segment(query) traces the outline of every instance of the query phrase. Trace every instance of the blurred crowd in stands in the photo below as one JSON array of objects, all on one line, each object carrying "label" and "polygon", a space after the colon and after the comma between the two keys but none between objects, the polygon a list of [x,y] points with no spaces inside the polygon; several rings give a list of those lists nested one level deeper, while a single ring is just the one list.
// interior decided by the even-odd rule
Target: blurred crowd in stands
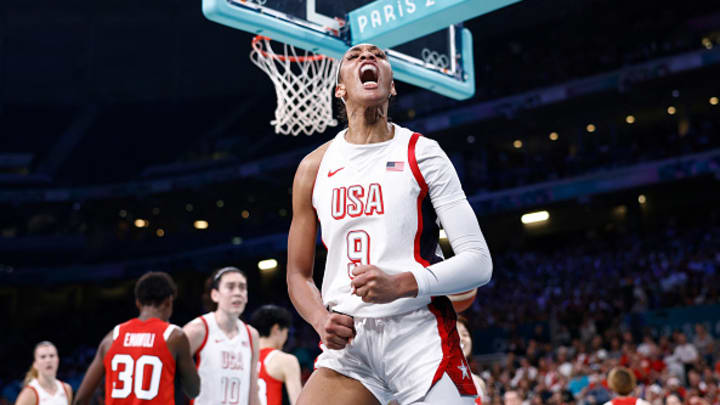
[{"label": "blurred crowd in stands", "polygon": [[[494,257],[496,271],[491,285],[482,288],[472,309],[467,315],[475,331],[476,347],[485,345],[482,330],[498,327],[506,332],[498,347],[504,348],[502,356],[478,356],[472,364],[487,382],[489,403],[500,404],[509,390],[524,404],[601,404],[612,398],[605,379],[613,366],[622,365],[632,369],[638,380],[637,394],[655,405],[700,404],[720,404],[720,345],[716,338],[720,332],[720,219],[716,211],[705,226],[685,228],[668,225],[661,233],[617,235],[611,239],[598,238],[545,250],[508,253]],[[649,310],[683,307],[696,308],[709,305],[712,320],[695,324],[689,321],[681,328],[653,328],[643,322],[642,314]]]},{"label": "blurred crowd in stands", "polygon": [[[554,142],[548,140],[547,135],[535,137],[541,141],[515,149],[509,148],[511,140],[505,145],[488,145],[481,154],[477,148],[468,148],[462,153],[465,173],[463,180],[465,189],[471,194],[507,189],[547,181],[569,178],[599,171],[605,171],[663,159],[697,153],[720,147],[720,118],[715,114],[699,114],[688,119],[659,121],[653,124],[635,125],[609,125],[596,129],[594,133],[588,133],[583,129],[578,129],[573,133],[564,133],[557,136],[565,138]],[[451,155],[456,150],[448,148]]]},{"label": "blurred crowd in stands", "polygon": [[[653,3],[648,1],[636,1],[619,7],[615,2],[594,3],[592,15],[584,15],[582,20],[572,20],[572,11],[564,16],[562,22],[552,21],[538,27],[514,30],[507,35],[482,41],[480,56],[477,61],[478,67],[478,99],[492,99],[533,89],[615,70],[622,67],[688,51],[703,49],[703,38],[708,34],[694,22],[715,6],[709,3],[697,2],[692,7],[678,3],[668,3],[667,7],[653,7]],[[720,26],[716,16],[712,21],[715,27]]]}]

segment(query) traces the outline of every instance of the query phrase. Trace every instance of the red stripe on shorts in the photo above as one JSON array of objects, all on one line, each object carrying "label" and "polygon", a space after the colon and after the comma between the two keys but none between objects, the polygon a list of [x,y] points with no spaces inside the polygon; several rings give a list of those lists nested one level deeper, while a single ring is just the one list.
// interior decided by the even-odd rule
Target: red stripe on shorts
[{"label": "red stripe on shorts", "polygon": [[474,396],[478,395],[476,388],[473,381],[470,368],[464,357],[460,344],[459,334],[456,327],[457,319],[456,314],[449,300],[446,296],[432,297],[432,302],[428,306],[429,310],[434,314],[437,320],[438,327],[438,331],[441,341],[443,357],[433,378],[431,387],[435,385],[442,377],[444,373],[448,374],[462,396]]}]

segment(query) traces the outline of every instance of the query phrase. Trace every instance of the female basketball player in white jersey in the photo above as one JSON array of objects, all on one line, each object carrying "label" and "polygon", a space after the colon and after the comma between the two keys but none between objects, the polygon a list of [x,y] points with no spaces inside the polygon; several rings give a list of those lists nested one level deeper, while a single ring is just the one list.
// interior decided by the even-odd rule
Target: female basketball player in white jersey
[{"label": "female basketball player in white jersey", "polygon": [[[299,165],[293,185],[293,216],[289,237],[287,278],[290,296],[297,310],[315,329],[321,338],[323,352],[318,358],[315,371],[301,393],[298,404],[385,404],[393,397],[401,404],[472,404],[477,393],[460,347],[454,310],[445,295],[473,289],[488,282],[491,278],[492,264],[487,246],[452,164],[436,142],[387,121],[388,99],[396,94],[390,65],[384,52],[373,44],[354,45],[342,58],[335,95],[345,102],[348,128],[306,157]],[[313,281],[313,265],[318,220],[328,252],[321,293]],[[456,255],[444,262],[438,253],[438,220],[443,226]]]},{"label": "female basketball player in white jersey", "polygon": [[43,341],[36,345],[34,351],[34,361],[24,380],[24,388],[20,393],[16,401],[16,405],[70,405],[72,398],[72,390],[70,385],[59,380],[56,377],[59,364],[59,356],[56,348],[50,341]]},{"label": "female basketball player in white jersey", "polygon": [[259,336],[256,330],[239,319],[248,301],[247,278],[240,269],[233,267],[225,267],[214,272],[208,281],[210,298],[216,309],[191,321],[183,328],[189,339],[201,380],[200,395],[191,403],[198,405],[236,404],[241,405],[260,405],[258,394],[258,382]]}]

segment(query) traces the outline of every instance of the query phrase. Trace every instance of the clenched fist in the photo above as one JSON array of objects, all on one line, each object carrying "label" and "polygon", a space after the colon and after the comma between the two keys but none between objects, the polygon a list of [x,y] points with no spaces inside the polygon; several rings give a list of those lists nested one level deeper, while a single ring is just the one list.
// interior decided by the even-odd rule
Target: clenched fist
[{"label": "clenched fist", "polygon": [[354,294],[362,298],[363,301],[369,303],[388,303],[403,297],[413,297],[417,295],[418,285],[412,273],[408,272],[393,275],[389,275],[374,265],[360,265],[351,270],[354,277],[351,283]]}]

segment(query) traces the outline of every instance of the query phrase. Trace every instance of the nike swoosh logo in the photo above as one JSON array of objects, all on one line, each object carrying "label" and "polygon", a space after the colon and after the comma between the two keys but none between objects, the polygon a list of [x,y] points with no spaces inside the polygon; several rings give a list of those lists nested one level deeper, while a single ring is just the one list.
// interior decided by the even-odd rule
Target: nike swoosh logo
[{"label": "nike swoosh logo", "polygon": [[344,167],[340,167],[342,168],[337,169],[334,171],[329,171],[328,173],[328,177],[332,177],[334,175],[338,172],[344,169]]}]

